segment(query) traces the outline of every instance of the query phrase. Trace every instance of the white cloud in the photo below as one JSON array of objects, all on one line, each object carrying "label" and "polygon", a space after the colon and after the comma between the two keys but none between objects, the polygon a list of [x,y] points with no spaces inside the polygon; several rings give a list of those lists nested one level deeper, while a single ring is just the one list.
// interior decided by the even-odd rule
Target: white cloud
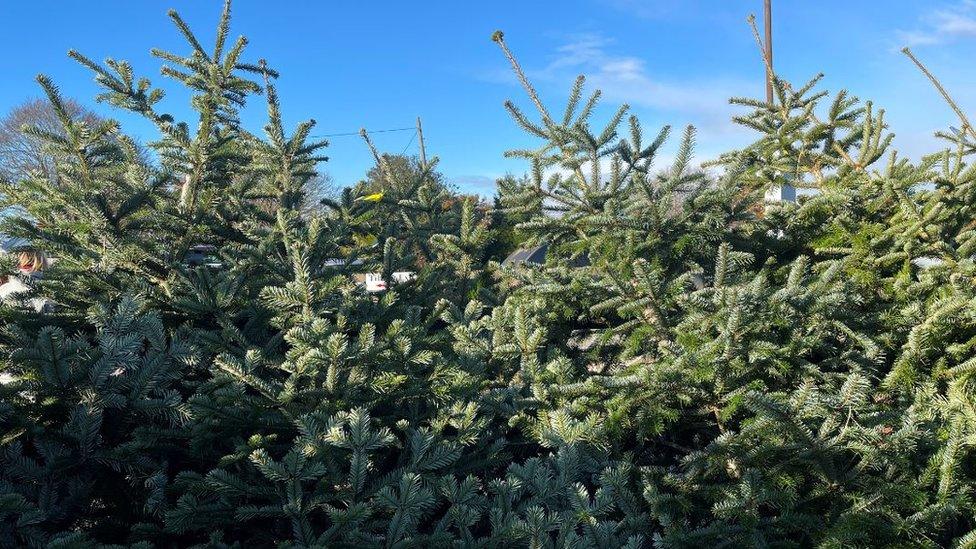
[{"label": "white cloud", "polygon": [[898,31],[897,35],[902,45],[911,46],[940,44],[959,39],[976,37],[976,3],[972,0],[965,0],[948,7],[937,9],[922,16],[920,28],[906,31]]},{"label": "white cloud", "polygon": [[688,79],[659,76],[648,66],[651,61],[634,55],[623,55],[612,52],[613,41],[598,34],[573,35],[567,43],[557,48],[554,58],[545,67],[527,70],[530,79],[562,86],[572,82],[576,74],[586,74],[588,89],[600,89],[608,103],[625,103],[642,110],[649,110],[673,120],[677,124],[691,123],[712,136],[738,131],[731,121],[731,116],[738,110],[727,102],[730,97],[755,92],[756,82],[727,77],[714,77],[706,79]]}]

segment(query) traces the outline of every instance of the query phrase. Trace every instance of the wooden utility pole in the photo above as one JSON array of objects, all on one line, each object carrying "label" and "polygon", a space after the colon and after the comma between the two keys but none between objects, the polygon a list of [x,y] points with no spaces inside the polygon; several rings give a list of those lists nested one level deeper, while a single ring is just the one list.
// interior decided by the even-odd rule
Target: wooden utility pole
[{"label": "wooden utility pole", "polygon": [[426,169],[427,165],[425,145],[422,127],[421,119],[418,115],[416,128],[419,144],[420,160],[422,168]]},{"label": "wooden utility pole", "polygon": [[772,71],[773,61],[772,36],[772,27],[771,0],[764,0],[764,7],[765,53],[766,61],[766,95],[767,103],[773,103],[773,75]]}]

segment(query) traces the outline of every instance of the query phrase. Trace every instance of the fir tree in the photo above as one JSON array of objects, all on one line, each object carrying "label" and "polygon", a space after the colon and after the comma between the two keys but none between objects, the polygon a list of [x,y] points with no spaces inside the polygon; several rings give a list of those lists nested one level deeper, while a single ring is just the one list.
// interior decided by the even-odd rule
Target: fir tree
[{"label": "fir tree", "polygon": [[[750,111],[736,119],[759,133],[754,144],[721,156],[711,173],[694,164],[694,129],[683,131],[672,166],[653,166],[671,131],[665,127],[650,138],[624,106],[599,125],[594,119],[599,92],[584,98],[584,78],[577,79],[561,117],[551,113],[498,33],[493,35],[528,95],[534,115],[507,102],[508,113],[540,144],[510,154],[528,161],[529,175],[501,181],[496,207],[457,194],[436,175],[436,163],[382,155],[363,134],[377,164],[369,180],[308,208],[325,143],[311,139],[313,120],[285,130],[273,71],[265,61],[244,62],[245,39],[229,40],[229,2],[208,50],[175,12],[169,15],[187,42],[187,54],[154,51],[166,64],[161,72],[187,87],[197,120],[180,123],[162,110],[162,93],[123,61],[94,62],[74,52],[104,89],[100,99],[145,117],[160,131],[149,161],[115,123],[72,118],[51,79],[39,77],[64,131],[26,130],[45,142],[55,168],[3,186],[3,206],[17,209],[4,228],[57,258],[27,295],[53,301],[45,312],[14,302],[0,303],[0,546],[425,547],[972,546],[976,538],[974,504],[976,294],[974,288],[974,131],[960,109],[961,131],[944,134],[948,147],[915,163],[895,156],[882,112],[841,92],[830,102],[815,80],[797,90],[777,77],[774,102],[735,99]],[[416,279],[371,296],[356,284],[355,274],[416,272]],[[241,127],[239,111],[262,93],[269,117],[262,135]],[[499,264],[507,248],[548,244],[543,264]],[[768,188],[789,184],[817,189],[797,203],[765,203]],[[203,247],[212,258],[191,262],[187,253]]]}]

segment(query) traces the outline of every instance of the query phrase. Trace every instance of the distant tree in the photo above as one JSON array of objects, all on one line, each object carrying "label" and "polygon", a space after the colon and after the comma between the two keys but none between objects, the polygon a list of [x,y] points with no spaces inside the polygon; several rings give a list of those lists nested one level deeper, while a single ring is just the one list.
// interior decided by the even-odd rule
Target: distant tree
[{"label": "distant tree", "polygon": [[318,210],[324,208],[323,199],[335,199],[339,198],[341,191],[329,173],[319,173],[307,183],[307,196],[305,201],[304,210]]},{"label": "distant tree", "polygon": [[[32,99],[12,108],[0,121],[0,179],[14,182],[25,177],[33,171],[42,171],[46,173],[53,173],[52,156],[45,151],[41,139],[21,131],[25,125],[33,126],[53,135],[59,135],[63,133],[62,125],[48,100],[44,99]],[[100,117],[74,100],[64,99],[64,106],[72,118],[92,124],[101,121]]]},{"label": "distant tree", "polygon": [[[375,166],[368,171],[364,180],[359,183],[363,190],[373,192],[388,192],[392,191],[398,194],[409,194],[409,187],[415,185],[420,181],[422,172],[420,162],[417,157],[396,154],[384,154],[383,158],[390,171],[391,178],[384,177],[383,171],[379,166]],[[423,182],[433,184],[439,188],[447,190],[448,186],[442,173],[432,169]]]},{"label": "distant tree", "polygon": [[[418,157],[395,154],[377,154],[377,165],[368,170],[365,177],[350,189],[349,195],[359,201],[377,203],[371,214],[372,222],[381,227],[373,244],[382,245],[397,243],[398,250],[395,254],[399,259],[401,267],[412,269],[422,267],[433,257],[428,240],[433,234],[456,232],[461,224],[462,199],[436,168],[438,159],[433,159],[424,167]],[[338,203],[326,201],[330,209],[336,210]]]}]

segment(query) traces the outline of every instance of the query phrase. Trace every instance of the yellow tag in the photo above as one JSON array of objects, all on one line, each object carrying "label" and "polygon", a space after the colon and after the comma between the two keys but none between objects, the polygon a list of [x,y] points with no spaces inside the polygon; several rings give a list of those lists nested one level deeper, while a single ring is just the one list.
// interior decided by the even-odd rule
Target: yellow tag
[{"label": "yellow tag", "polygon": [[384,195],[383,191],[378,193],[370,194],[371,195],[361,196],[355,200],[361,200],[371,202],[376,202],[382,199]]}]

